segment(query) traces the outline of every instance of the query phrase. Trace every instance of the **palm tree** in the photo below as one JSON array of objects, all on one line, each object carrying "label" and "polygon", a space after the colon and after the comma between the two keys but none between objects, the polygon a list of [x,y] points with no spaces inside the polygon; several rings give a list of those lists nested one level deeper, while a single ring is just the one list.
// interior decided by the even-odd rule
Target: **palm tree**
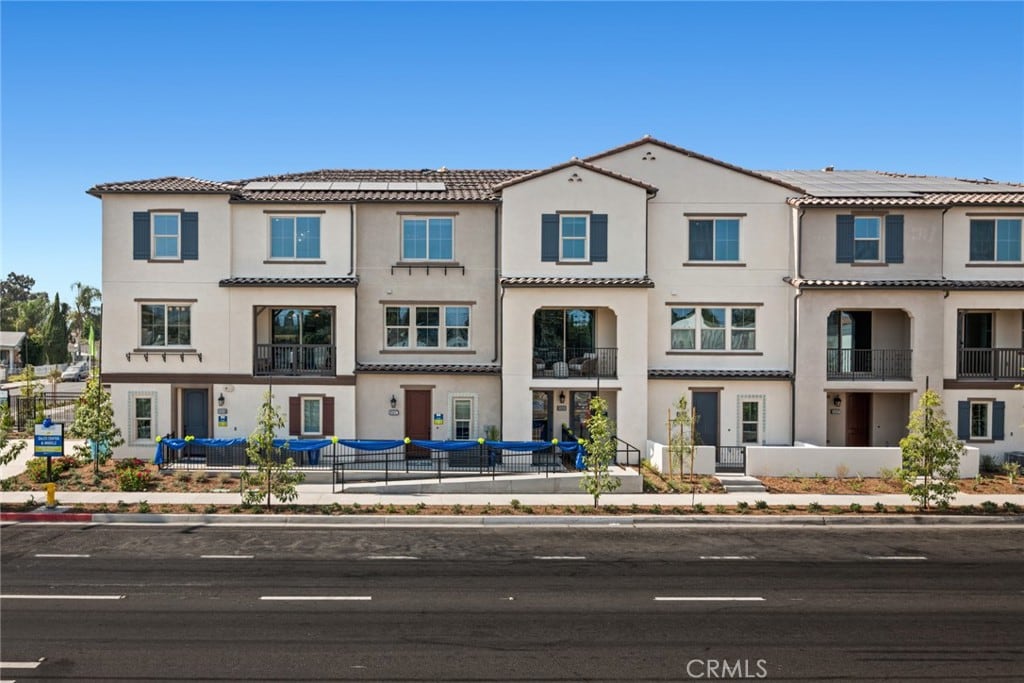
[{"label": "palm tree", "polygon": [[81,349],[81,342],[85,335],[87,327],[90,323],[96,329],[99,322],[99,307],[94,303],[101,300],[101,293],[99,289],[79,282],[75,282],[71,284],[75,295],[74,300],[74,309],[69,316],[70,327]]}]

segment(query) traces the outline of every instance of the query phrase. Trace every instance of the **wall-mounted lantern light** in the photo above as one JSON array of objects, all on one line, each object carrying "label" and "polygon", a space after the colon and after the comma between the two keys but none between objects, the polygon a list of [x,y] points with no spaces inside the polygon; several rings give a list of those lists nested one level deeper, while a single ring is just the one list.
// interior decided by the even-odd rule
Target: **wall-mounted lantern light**
[{"label": "wall-mounted lantern light", "polygon": [[842,401],[842,400],[841,396],[837,395],[833,398],[833,405],[837,408],[841,407]]},{"label": "wall-mounted lantern light", "polygon": [[225,403],[225,398],[222,392],[218,397],[217,401],[218,405],[218,406],[223,407]]},{"label": "wall-mounted lantern light", "polygon": [[566,400],[566,396],[564,391],[560,391],[559,396],[559,402],[560,404],[564,404]]},{"label": "wall-mounted lantern light", "polygon": [[389,402],[390,404],[391,409],[396,409],[397,405],[397,399],[394,393],[391,397]]}]

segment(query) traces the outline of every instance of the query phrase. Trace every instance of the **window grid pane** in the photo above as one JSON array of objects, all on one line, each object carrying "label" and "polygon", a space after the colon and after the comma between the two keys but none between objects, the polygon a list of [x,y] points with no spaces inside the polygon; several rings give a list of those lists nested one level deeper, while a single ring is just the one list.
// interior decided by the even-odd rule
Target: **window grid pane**
[{"label": "window grid pane", "polygon": [[996,260],[1014,262],[1021,260],[1021,231],[1022,221],[1018,219],[1001,219],[996,221],[996,241],[995,250]]},{"label": "window grid pane", "polygon": [[294,249],[294,218],[284,217],[271,217],[271,258],[293,258],[295,254]]},{"label": "window grid pane", "polygon": [[403,224],[403,259],[423,259],[427,258],[427,221],[424,219],[404,219]]},{"label": "window grid pane", "polygon": [[321,422],[320,399],[303,399],[303,417],[302,434],[321,434]]},{"label": "window grid pane", "polygon": [[984,403],[972,403],[970,407],[971,409],[971,419],[970,434],[972,438],[984,438],[988,437],[988,404]]},{"label": "window grid pane", "polygon": [[715,221],[715,260],[720,261],[739,261],[739,219],[719,219]]}]

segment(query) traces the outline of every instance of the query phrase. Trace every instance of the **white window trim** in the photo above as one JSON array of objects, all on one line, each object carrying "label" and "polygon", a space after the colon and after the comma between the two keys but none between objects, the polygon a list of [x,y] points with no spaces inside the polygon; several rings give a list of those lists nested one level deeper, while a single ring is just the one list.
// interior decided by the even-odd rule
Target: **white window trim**
[{"label": "white window trim", "polygon": [[[383,314],[384,326],[383,349],[388,350],[411,351],[423,351],[427,352],[443,350],[448,351],[454,350],[468,352],[472,350],[472,334],[473,306],[466,304],[385,304]],[[418,308],[437,308],[439,317],[438,322],[438,346],[417,346],[417,334],[416,312]],[[448,346],[447,338],[446,312],[448,308],[466,308],[469,312],[469,323],[467,327],[467,344],[463,346]],[[387,321],[387,308],[406,308],[410,310],[408,326],[396,325],[389,325]],[[388,346],[388,329],[407,329],[409,345],[405,346]],[[461,325],[451,329],[462,329]],[[433,325],[428,328],[433,330]]]},{"label": "white window trim", "polygon": [[[669,323],[669,351],[675,353],[693,353],[697,352],[706,353],[758,353],[758,327],[760,317],[757,313],[759,306],[753,305],[680,304],[673,304],[668,307]],[[712,328],[724,330],[725,348],[703,348],[701,344],[702,318],[700,314],[700,309],[716,309],[714,308],[725,309],[725,324],[723,328]],[[672,345],[672,310],[682,308],[694,308],[696,325],[693,329],[694,333],[694,348],[677,348]],[[754,310],[755,315],[755,323],[753,328],[740,327],[734,328],[738,331],[754,331],[755,346],[750,349],[732,349],[732,333],[734,329],[732,322],[732,311],[742,309]]]},{"label": "white window trim", "polygon": [[[990,399],[982,400],[969,400],[968,423],[968,437],[969,441],[993,441],[992,430],[994,400]],[[981,435],[973,434],[973,429],[974,423],[973,418],[974,406],[983,404],[986,408],[985,434]]]},{"label": "white window trim", "polygon": [[469,428],[469,440],[474,440],[478,437],[473,436],[479,434],[478,393],[461,392],[459,393],[450,393],[448,402],[450,418],[449,423],[449,439],[456,440],[456,417],[455,406],[457,401],[462,400],[468,400],[471,405],[471,414]]},{"label": "white window trim", "polygon": [[[868,264],[885,263],[885,216],[859,215],[854,214],[853,263]],[[878,240],[865,238],[857,239],[856,228],[856,222],[859,220],[873,220],[878,222]],[[871,259],[861,259],[857,257],[857,245],[858,241],[877,241],[877,258]]]},{"label": "white window trim", "polygon": [[[417,263],[424,262],[452,263],[456,258],[456,225],[455,214],[451,215],[400,215],[400,261]],[[430,223],[431,219],[448,219],[452,222],[451,235],[451,256],[447,258],[435,258],[430,255]],[[407,220],[422,220],[427,222],[426,242],[427,246],[427,256],[420,258],[406,256],[405,251],[405,225]]]},{"label": "white window trim", "polygon": [[[324,396],[320,395],[299,395],[300,425],[300,436],[322,436],[324,433]],[[305,409],[306,403],[313,401],[317,402],[319,415],[319,431],[307,431],[306,428],[305,418],[306,414]]]},{"label": "white window trim", "polygon": [[[150,213],[150,256],[151,260],[161,260],[174,261],[181,260],[182,236],[182,213],[174,211],[158,211]],[[176,251],[174,255],[158,256],[156,246],[158,238],[156,231],[156,219],[160,216],[173,216],[177,224],[177,231],[175,239],[176,247]],[[168,237],[164,236],[158,239],[168,239]]]},{"label": "white window trim", "polygon": [[[157,392],[151,392],[129,391],[128,396],[129,432],[128,444],[133,446],[138,445],[151,445],[156,443],[157,429]],[[151,404],[151,437],[147,439],[138,438],[136,428],[136,399],[149,399]]]},{"label": "white window trim", "polygon": [[[194,348],[193,337],[194,329],[192,315],[193,302],[155,301],[140,301],[138,305],[137,331],[139,344],[139,348],[155,350],[181,350]],[[165,306],[164,323],[164,340],[168,339],[168,322],[167,307],[183,307],[189,309],[189,344],[154,344],[147,345],[143,343],[142,326],[142,306]]]},{"label": "white window trim", "polygon": [[[559,215],[558,229],[559,245],[558,250],[559,262],[589,262],[590,258],[590,253],[589,246],[591,235],[591,215],[582,213],[564,213]],[[584,219],[585,225],[585,233],[582,238],[576,237],[568,238],[574,241],[578,241],[582,239],[584,246],[584,255],[581,257],[566,257],[564,248],[566,240],[563,234],[563,220],[566,218],[580,218]]]},{"label": "white window trim", "polygon": [[[274,262],[317,261],[322,260],[323,251],[322,236],[323,221],[320,215],[311,216],[307,214],[269,214],[267,218],[267,259]],[[301,257],[296,255],[290,256],[273,256],[273,236],[272,227],[273,219],[289,218],[293,220],[292,240],[293,254],[298,254],[297,234],[298,230],[297,218],[315,218],[320,222],[318,234],[319,249],[317,256]]]},{"label": "white window trim", "polygon": [[[765,419],[766,405],[766,395],[737,395],[737,411],[736,415],[737,433],[736,440],[738,445],[763,445],[765,441],[766,417]],[[751,443],[745,443],[743,440],[743,425],[744,423],[742,409],[744,403],[758,403],[758,441]]]}]

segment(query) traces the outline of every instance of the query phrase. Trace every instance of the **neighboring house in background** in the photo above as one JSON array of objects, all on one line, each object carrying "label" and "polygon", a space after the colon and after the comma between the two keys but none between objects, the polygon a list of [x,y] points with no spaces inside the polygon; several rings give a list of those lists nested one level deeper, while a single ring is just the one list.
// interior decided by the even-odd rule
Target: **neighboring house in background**
[{"label": "neighboring house in background", "polygon": [[748,170],[650,138],[542,170],[327,170],[226,182],[170,178],[98,185],[88,191],[103,200],[104,373],[130,455],[149,455],[158,434],[234,437],[250,433],[261,397],[270,385],[288,421],[287,435],[313,437],[475,439],[495,424],[506,440],[547,440],[584,432],[588,401],[599,391],[625,442],[664,441],[669,410],[684,392],[698,411],[701,443],[719,446],[807,443],[837,446],[896,444],[924,387],[940,389],[956,430],[985,454],[1024,450],[1024,408],[1012,385],[1024,379],[1024,264],[1020,255],[1024,186],[867,172]]},{"label": "neighboring house in background", "polygon": [[4,377],[20,370],[22,366],[22,355],[23,347],[26,336],[25,332],[5,331],[0,331],[0,367],[4,373]]}]

